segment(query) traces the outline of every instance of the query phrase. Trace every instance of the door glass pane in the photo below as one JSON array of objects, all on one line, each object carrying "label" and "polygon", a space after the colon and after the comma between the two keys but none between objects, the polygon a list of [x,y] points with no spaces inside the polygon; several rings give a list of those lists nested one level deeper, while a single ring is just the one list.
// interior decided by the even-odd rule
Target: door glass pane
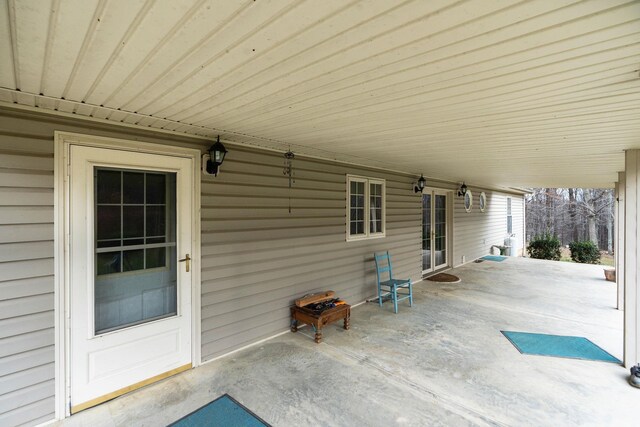
[{"label": "door glass pane", "polygon": [[165,181],[165,174],[155,174],[148,173],[146,176],[146,204],[164,204],[165,202],[166,193],[164,190],[166,186]]},{"label": "door glass pane", "polygon": [[144,182],[145,174],[134,172],[123,172],[123,186],[122,190],[123,194],[123,202],[127,204],[144,204]]},{"label": "door glass pane", "polygon": [[432,266],[431,261],[431,194],[424,194],[422,198],[422,257],[423,271],[430,270]]},{"label": "door glass pane", "polygon": [[118,205],[121,201],[121,172],[101,169],[97,171],[98,181],[96,195],[97,202],[101,204],[108,204],[113,203]]},{"label": "door glass pane", "polygon": [[156,248],[150,248],[146,250],[146,267],[149,268],[163,267],[166,263],[166,248],[162,247]]},{"label": "door glass pane", "polygon": [[96,214],[97,222],[97,240],[121,239],[121,205],[114,206],[112,205],[98,205]]},{"label": "door glass pane", "polygon": [[163,173],[105,168],[95,168],[95,263],[94,302],[95,334],[101,334],[177,314],[176,200],[176,173]]},{"label": "door glass pane", "polygon": [[131,206],[123,205],[123,220],[123,238],[130,238],[143,237],[144,233],[144,206]]},{"label": "door glass pane", "polygon": [[140,270],[144,269],[144,259],[143,261],[144,253],[144,249],[134,250],[123,251],[123,271],[131,271]]},{"label": "door glass pane", "polygon": [[117,273],[121,271],[120,261],[121,259],[121,251],[115,252],[104,252],[97,254],[96,266],[96,270],[98,275],[104,275],[113,273]]},{"label": "door glass pane", "polygon": [[446,212],[446,195],[435,195],[436,206],[435,209],[435,221],[434,225],[435,229],[435,240],[434,265],[437,267],[447,263],[446,254],[447,231],[446,220],[447,213]]},{"label": "door glass pane", "polygon": [[160,236],[164,235],[166,226],[165,221],[165,217],[166,209],[164,205],[160,206],[146,206],[146,236],[150,237],[153,236]]}]

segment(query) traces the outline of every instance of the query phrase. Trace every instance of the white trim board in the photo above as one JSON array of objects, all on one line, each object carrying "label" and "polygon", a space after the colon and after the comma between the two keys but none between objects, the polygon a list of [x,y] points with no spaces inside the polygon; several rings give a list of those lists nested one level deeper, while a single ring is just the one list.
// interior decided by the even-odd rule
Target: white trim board
[{"label": "white trim board", "polygon": [[68,173],[69,149],[70,145],[78,145],[126,150],[144,153],[171,155],[190,159],[193,163],[194,185],[192,196],[192,246],[193,258],[192,309],[192,363],[194,367],[201,365],[201,226],[200,221],[201,199],[201,181],[200,170],[201,152],[195,149],[183,148],[160,144],[141,142],[82,134],[56,131],[54,135],[54,300],[55,344],[55,419],[62,419],[70,415],[70,402],[69,337],[68,333],[69,323],[69,273],[66,259],[69,241],[68,236],[69,225],[67,221],[69,184]]}]

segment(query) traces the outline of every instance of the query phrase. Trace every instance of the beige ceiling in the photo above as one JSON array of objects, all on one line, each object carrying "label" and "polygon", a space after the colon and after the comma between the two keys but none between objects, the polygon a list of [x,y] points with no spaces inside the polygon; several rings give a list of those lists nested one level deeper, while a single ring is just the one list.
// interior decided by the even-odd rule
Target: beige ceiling
[{"label": "beige ceiling", "polygon": [[219,134],[227,140],[379,166],[451,180],[506,187],[585,186],[611,186],[624,166],[624,149],[640,147],[640,1],[599,0],[589,1],[417,0],[411,1],[283,0],[0,0],[0,101],[208,137]]}]

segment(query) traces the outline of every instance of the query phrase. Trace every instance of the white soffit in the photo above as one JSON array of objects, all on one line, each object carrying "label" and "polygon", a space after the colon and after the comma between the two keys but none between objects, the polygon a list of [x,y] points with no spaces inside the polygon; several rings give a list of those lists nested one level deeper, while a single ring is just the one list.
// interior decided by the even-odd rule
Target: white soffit
[{"label": "white soffit", "polygon": [[260,0],[256,1],[168,0],[0,0],[0,101],[212,138],[218,134],[227,140],[325,157],[397,169],[439,178],[500,187],[611,186],[624,166],[624,149],[640,148],[640,1],[595,1],[379,0]]}]

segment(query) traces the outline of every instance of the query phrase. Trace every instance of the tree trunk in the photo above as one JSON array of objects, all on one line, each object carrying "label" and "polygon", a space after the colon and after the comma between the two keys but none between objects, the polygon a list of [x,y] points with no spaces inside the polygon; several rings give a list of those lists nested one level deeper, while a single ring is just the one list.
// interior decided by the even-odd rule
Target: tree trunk
[{"label": "tree trunk", "polygon": [[576,189],[570,188],[568,189],[569,197],[569,213],[571,232],[571,236],[570,234],[571,241],[575,242],[579,241],[579,233],[577,219]]},{"label": "tree trunk", "polygon": [[547,188],[545,193],[546,207],[546,222],[545,227],[548,233],[555,236],[555,229],[554,206],[554,189],[550,188]]},{"label": "tree trunk", "polygon": [[588,229],[588,235],[589,239],[598,247],[598,242],[596,228],[596,216],[594,203],[591,189],[584,189],[584,199],[586,207],[586,213]]}]

